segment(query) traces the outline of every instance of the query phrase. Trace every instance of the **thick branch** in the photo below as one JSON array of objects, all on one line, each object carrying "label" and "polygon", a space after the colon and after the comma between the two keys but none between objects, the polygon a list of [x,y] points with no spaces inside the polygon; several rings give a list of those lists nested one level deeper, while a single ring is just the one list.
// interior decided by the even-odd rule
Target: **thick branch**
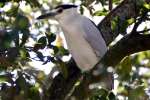
[{"label": "thick branch", "polygon": [[[73,59],[67,64],[68,73],[68,77],[67,78],[63,78],[65,77],[61,74],[63,73],[59,73],[59,75],[58,75],[54,78],[53,83],[52,82],[50,89],[49,87],[48,92],[50,95],[47,95],[50,97],[44,97],[44,99],[42,100],[64,100],[64,99],[69,92],[70,92],[74,85],[81,76],[81,72],[80,71],[77,67]],[[47,98],[49,99],[46,99]]]},{"label": "thick branch", "polygon": [[150,50],[150,34],[146,35],[140,34],[129,34],[125,36],[124,36],[119,42],[108,50],[108,51],[98,64],[102,63],[103,64],[108,67],[111,66],[115,67],[115,65],[117,65],[124,57],[129,55],[135,53],[142,51]]},{"label": "thick branch", "polygon": [[137,9],[138,5],[137,7],[136,2],[138,2],[141,0],[124,0],[123,2],[108,14],[109,15],[105,17],[101,22],[102,23],[99,23],[98,27],[102,34],[105,40],[107,45],[109,45],[118,35],[118,34],[122,33],[120,31],[120,25],[116,26],[116,29],[114,30],[112,30],[111,25],[111,21],[115,19],[117,17],[119,20],[118,24],[121,23],[125,23],[126,20],[132,18],[136,17],[139,13],[139,10]]}]

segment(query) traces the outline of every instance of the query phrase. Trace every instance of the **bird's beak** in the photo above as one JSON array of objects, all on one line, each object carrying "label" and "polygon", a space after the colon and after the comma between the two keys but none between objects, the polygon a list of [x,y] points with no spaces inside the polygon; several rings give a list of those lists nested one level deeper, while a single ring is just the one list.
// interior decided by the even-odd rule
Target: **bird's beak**
[{"label": "bird's beak", "polygon": [[38,17],[37,18],[37,19],[41,19],[52,18],[56,15],[57,15],[57,12],[55,11],[51,11],[51,12],[44,14]]}]

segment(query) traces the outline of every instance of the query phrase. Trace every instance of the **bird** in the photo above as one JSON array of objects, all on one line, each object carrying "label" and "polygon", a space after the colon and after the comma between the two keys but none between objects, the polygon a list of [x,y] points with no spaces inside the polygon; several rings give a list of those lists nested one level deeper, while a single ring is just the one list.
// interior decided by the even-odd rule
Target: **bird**
[{"label": "bird", "polygon": [[76,63],[79,68],[82,72],[90,71],[98,62],[104,55],[107,51],[107,47],[104,39],[102,35],[96,25],[90,19],[85,16],[81,15],[77,10],[78,6],[73,4],[62,4],[57,6],[49,12],[38,17],[37,18],[38,20],[41,19],[49,18],[58,21],[59,24],[64,34],[68,49]]}]

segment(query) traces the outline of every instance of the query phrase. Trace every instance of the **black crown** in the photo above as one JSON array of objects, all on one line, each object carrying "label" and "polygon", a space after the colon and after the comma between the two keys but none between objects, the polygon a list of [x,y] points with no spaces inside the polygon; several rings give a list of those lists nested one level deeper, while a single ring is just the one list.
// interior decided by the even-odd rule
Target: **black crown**
[{"label": "black crown", "polygon": [[69,4],[61,4],[63,5],[59,5],[55,7],[55,9],[60,8],[64,9],[75,8],[77,7],[77,5]]}]

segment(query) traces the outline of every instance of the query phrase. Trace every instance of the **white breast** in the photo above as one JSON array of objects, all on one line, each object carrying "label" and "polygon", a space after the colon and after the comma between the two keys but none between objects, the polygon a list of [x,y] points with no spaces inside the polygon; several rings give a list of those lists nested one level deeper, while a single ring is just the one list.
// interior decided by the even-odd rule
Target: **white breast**
[{"label": "white breast", "polygon": [[[67,18],[63,20],[59,21],[60,25],[61,26],[64,33],[65,38],[68,46],[68,48],[74,59],[78,66],[82,71],[86,71],[92,68],[93,68],[93,66],[97,63],[99,59],[95,52],[94,48],[91,45],[89,41],[87,41],[87,37],[85,36],[87,31],[83,23],[85,23],[85,21],[82,22],[80,17],[83,17],[81,16],[77,16],[75,19],[71,18]],[[101,50],[102,56],[106,51],[106,46],[103,47],[105,48]],[[99,42],[98,40],[94,40],[94,41]],[[102,44],[98,43],[96,43],[100,45]],[[92,35],[92,31],[90,31],[91,33]],[[94,38],[97,39],[97,38],[98,37]],[[95,27],[94,25],[93,27]]]}]

